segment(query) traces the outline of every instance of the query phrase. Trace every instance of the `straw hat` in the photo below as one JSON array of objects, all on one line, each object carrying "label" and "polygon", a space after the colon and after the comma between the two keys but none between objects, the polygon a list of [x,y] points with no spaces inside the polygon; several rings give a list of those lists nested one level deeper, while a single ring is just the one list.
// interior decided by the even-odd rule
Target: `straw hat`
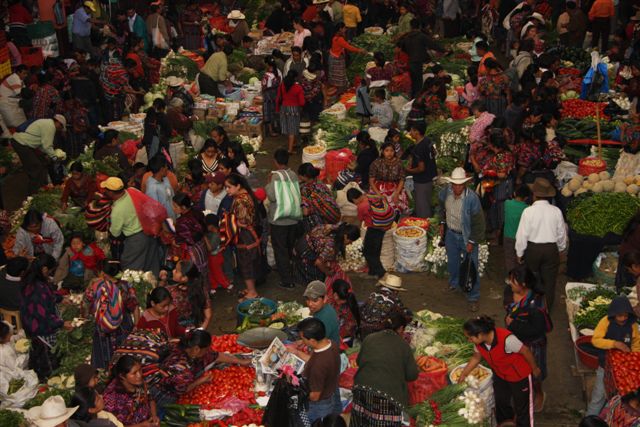
[{"label": "straw hat", "polygon": [[313,0],[313,3],[314,5],[325,4],[329,2],[329,0]]},{"label": "straw hat", "polygon": [[228,14],[227,19],[232,20],[245,20],[246,18],[244,14],[238,10],[233,10]]},{"label": "straw hat", "polygon": [[109,177],[104,181],[100,184],[100,188],[105,189],[112,191],[120,191],[124,189],[124,184],[122,180],[120,178],[116,177]]},{"label": "straw hat", "polygon": [[556,194],[556,188],[545,178],[539,177],[534,180],[534,182],[528,185],[530,188],[534,196],[546,198],[547,197],[554,197]]},{"label": "straw hat", "polygon": [[95,13],[96,12],[96,8],[93,2],[91,1],[85,1],[82,5],[88,8],[93,12]]},{"label": "straw hat", "polygon": [[62,125],[62,129],[65,130],[67,125],[67,121],[65,117],[64,116],[60,114],[55,114],[57,115],[54,115],[53,119],[58,122]]},{"label": "straw hat", "polygon": [[378,286],[382,286],[387,288],[391,290],[400,291],[406,291],[406,289],[402,287],[402,279],[397,276],[389,274],[385,274],[382,278],[380,278],[378,282]]},{"label": "straw hat", "polygon": [[184,84],[184,79],[174,76],[170,76],[166,78],[166,84],[170,87],[176,87],[180,86]]},{"label": "straw hat", "polygon": [[444,177],[443,180],[453,184],[463,184],[467,182],[473,178],[471,177],[467,177],[466,174],[465,170],[461,167],[456,167],[452,172],[450,177]]},{"label": "straw hat", "polygon": [[36,427],[54,427],[59,425],[66,421],[75,413],[79,406],[72,408],[66,408],[64,400],[61,396],[51,396],[40,406],[34,407],[28,410],[26,416]]}]

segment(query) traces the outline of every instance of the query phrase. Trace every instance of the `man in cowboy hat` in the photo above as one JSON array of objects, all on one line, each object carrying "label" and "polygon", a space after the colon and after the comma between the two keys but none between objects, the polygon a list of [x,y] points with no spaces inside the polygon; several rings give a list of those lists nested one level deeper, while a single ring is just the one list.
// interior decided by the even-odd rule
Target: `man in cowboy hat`
[{"label": "man in cowboy hat", "polygon": [[[26,413],[26,417],[35,427],[66,427],[70,425],[68,422],[69,418],[77,411],[78,406],[71,408],[66,407],[63,397],[59,396],[52,396],[47,398],[41,406],[37,406],[30,409]],[[78,425],[74,423],[71,425],[75,426]]]},{"label": "man in cowboy hat", "polygon": [[[440,235],[445,244],[449,277],[449,290],[454,291],[460,288],[459,275],[461,260],[465,254],[470,254],[477,269],[478,265],[478,243],[484,239],[485,229],[485,219],[480,200],[477,194],[466,186],[471,177],[467,177],[464,169],[459,167],[454,169],[450,177],[443,178],[449,183],[439,194],[440,206]],[[471,290],[467,295],[470,311],[474,312],[478,310],[478,301],[480,297],[479,282],[479,274]]]},{"label": "man in cowboy hat", "polygon": [[227,18],[229,21],[229,26],[234,29],[230,35],[234,46],[238,47],[241,45],[243,38],[249,34],[250,30],[249,26],[246,21],[245,15],[241,11],[237,10],[233,10],[228,14]]},{"label": "man in cowboy hat", "polygon": [[556,190],[547,179],[538,177],[530,186],[534,197],[534,203],[523,211],[516,235],[515,249],[519,261],[524,263],[538,278],[538,290],[545,292],[549,312],[551,310],[554,300],[556,280],[559,264],[559,252],[564,251],[567,245],[567,235],[563,215],[559,208],[550,204],[550,200],[555,196]]}]

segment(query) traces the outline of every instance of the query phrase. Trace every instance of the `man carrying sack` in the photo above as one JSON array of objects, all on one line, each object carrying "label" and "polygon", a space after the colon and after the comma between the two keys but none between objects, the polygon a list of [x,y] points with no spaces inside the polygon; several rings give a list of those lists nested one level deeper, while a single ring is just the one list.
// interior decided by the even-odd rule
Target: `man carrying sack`
[{"label": "man carrying sack", "polygon": [[302,217],[301,202],[301,197],[297,175],[288,167],[289,153],[284,149],[277,149],[274,154],[274,159],[276,170],[271,173],[269,182],[265,188],[269,202],[268,216],[270,227],[270,233],[277,269],[281,279],[280,286],[291,290],[295,285],[292,275],[292,265],[291,258],[297,237],[298,223]]}]

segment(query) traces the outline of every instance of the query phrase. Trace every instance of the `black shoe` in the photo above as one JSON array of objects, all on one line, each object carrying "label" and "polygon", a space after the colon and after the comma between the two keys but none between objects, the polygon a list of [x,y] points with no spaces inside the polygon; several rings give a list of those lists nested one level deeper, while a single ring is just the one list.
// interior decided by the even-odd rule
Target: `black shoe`
[{"label": "black shoe", "polygon": [[286,283],[280,282],[279,285],[281,288],[288,289],[293,289],[295,288],[295,284],[291,283]]}]

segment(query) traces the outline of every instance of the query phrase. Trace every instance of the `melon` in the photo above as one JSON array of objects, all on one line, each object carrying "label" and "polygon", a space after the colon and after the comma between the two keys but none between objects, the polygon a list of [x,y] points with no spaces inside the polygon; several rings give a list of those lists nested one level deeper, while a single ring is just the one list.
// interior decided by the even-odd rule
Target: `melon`
[{"label": "melon", "polygon": [[614,192],[619,193],[623,193],[625,192],[627,187],[625,183],[623,182],[616,182],[614,188]]},{"label": "melon", "polygon": [[600,182],[602,183],[603,191],[606,192],[610,192],[614,190],[615,183],[611,180],[607,180]]},{"label": "melon", "polygon": [[600,180],[607,180],[611,177],[610,176],[609,172],[605,171],[603,171],[599,173],[599,176]]},{"label": "melon", "polygon": [[640,187],[639,186],[635,184],[632,184],[628,186],[627,185],[626,192],[633,195],[637,194],[640,189]]},{"label": "melon", "polygon": [[600,179],[599,174],[595,173],[593,173],[588,176],[588,181],[592,183],[593,184],[600,181]]}]

